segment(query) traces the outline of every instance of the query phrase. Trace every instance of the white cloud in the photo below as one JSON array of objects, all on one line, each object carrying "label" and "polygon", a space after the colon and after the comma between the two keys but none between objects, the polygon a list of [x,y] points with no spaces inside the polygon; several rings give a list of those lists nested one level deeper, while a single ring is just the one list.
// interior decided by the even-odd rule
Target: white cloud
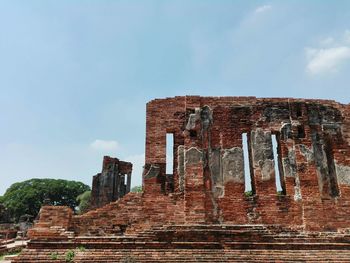
[{"label": "white cloud", "polygon": [[112,139],[111,141],[96,139],[98,140],[96,140],[90,144],[90,147],[95,150],[102,151],[116,151],[119,147],[119,145],[117,141],[113,141]]},{"label": "white cloud", "polygon": [[318,74],[328,72],[332,72],[337,71],[338,67],[346,60],[350,59],[350,48],[345,46],[340,46],[342,47],[337,47],[325,49],[309,49],[306,51],[309,59],[307,66],[307,70],[312,74]]},{"label": "white cloud", "polygon": [[306,70],[309,74],[313,75],[317,75],[335,72],[337,72],[343,64],[350,60],[350,31],[346,30],[343,37],[341,39],[337,40],[332,37],[325,38],[318,43],[320,47],[316,48],[305,48],[305,52],[307,61]]},{"label": "white cloud", "polygon": [[256,13],[256,14],[265,12],[273,8],[272,7],[271,5],[264,5],[262,6],[261,6],[255,9],[254,13]]}]

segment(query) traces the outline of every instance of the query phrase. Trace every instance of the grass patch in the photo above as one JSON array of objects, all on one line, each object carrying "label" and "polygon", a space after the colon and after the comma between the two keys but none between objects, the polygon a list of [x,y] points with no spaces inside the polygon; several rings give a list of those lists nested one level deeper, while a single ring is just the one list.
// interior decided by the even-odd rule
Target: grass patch
[{"label": "grass patch", "polygon": [[16,256],[20,254],[21,253],[21,249],[20,251],[17,251],[6,253],[2,255],[0,255],[0,260],[4,260],[4,257],[7,256]]},{"label": "grass patch", "polygon": [[80,246],[76,248],[77,250],[81,252],[85,252],[86,250],[86,248],[84,246]]},{"label": "grass patch", "polygon": [[49,257],[50,257],[51,260],[58,260],[58,253],[56,252],[52,252]]}]

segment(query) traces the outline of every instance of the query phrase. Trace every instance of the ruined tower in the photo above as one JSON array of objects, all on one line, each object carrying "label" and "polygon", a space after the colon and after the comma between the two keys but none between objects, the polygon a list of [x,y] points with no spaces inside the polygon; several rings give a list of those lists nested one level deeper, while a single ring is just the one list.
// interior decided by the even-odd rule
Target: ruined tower
[{"label": "ruined tower", "polygon": [[117,200],[122,197],[126,194],[130,192],[131,179],[132,169],[132,163],[128,162],[121,161],[117,158],[112,158],[108,156],[104,156],[103,160],[102,171],[93,177],[91,199],[91,208],[97,208]]}]

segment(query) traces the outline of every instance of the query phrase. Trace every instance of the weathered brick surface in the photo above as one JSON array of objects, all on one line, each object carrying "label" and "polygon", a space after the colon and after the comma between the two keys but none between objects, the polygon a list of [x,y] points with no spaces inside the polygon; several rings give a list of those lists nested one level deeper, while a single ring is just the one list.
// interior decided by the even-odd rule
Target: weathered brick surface
[{"label": "weathered brick surface", "polygon": [[40,211],[39,215],[40,219],[38,223],[36,223],[34,228],[28,230],[28,235],[32,240],[39,239],[43,240],[50,239],[68,239],[68,230],[70,230],[72,226],[72,219],[73,211],[69,207],[61,206],[44,206]]},{"label": "weathered brick surface", "polygon": [[[143,249],[136,250],[130,249],[126,249],[116,250],[112,249],[96,250],[93,249],[82,252],[77,250],[74,262],[121,262],[119,263],[128,262],[167,262],[165,263],[174,262],[239,262],[243,263],[250,262],[258,262],[262,263],[271,262],[312,262],[316,263],[337,262],[349,262],[350,251],[328,250],[276,250],[252,249],[237,249],[233,250],[227,249],[175,249],[171,250]],[[25,262],[29,263],[44,262],[66,262],[65,259],[66,250],[58,250],[57,260],[50,260],[52,250],[42,250],[39,256],[36,251],[26,251],[27,257],[21,261],[13,261],[16,262]],[[337,255],[335,260],[335,255]]]},{"label": "weathered brick surface", "polygon": [[[77,237],[66,241],[56,242],[48,241],[44,242],[40,241],[31,242],[28,247],[15,262],[33,262],[38,259],[42,262],[56,262],[49,259],[53,251],[57,252],[59,262],[64,262],[65,255],[69,250],[74,250],[76,255],[75,262],[123,262],[128,259],[132,262],[253,262],[289,262],[350,262],[350,253],[349,234],[339,233],[301,232],[276,226],[256,225],[190,225],[167,225],[160,227],[155,227],[149,230],[141,232],[136,235],[129,235],[110,237]],[[83,245],[84,249],[75,249]]]},{"label": "weathered brick surface", "polygon": [[[350,169],[349,134],[350,120],[349,106],[326,100],[279,99],[260,99],[249,97],[177,97],[161,100],[154,100],[147,104],[146,168],[152,165],[160,167],[156,179],[144,177],[145,190],[160,191],[164,189],[164,172],[166,153],[165,137],[167,132],[174,133],[175,149],[181,144],[184,148],[185,156],[197,150],[202,154],[203,160],[185,165],[185,186],[184,190],[185,216],[187,220],[215,222],[281,224],[309,229],[332,230],[350,227],[349,211]],[[244,195],[244,181],[224,178],[228,174],[223,174],[223,156],[228,149],[242,148],[242,133],[247,133],[250,145],[253,174],[252,186],[255,192],[254,196],[248,199]],[[254,152],[266,146],[257,144],[256,149],[253,148],[252,136],[260,131],[276,135],[279,146],[279,156],[284,194],[277,196],[274,171],[267,177],[263,172],[270,167],[262,163],[263,159],[254,160]],[[181,192],[179,186],[177,157],[175,154],[174,165],[176,192]],[[216,151],[219,155],[219,166],[216,171],[211,169],[210,164]],[[221,177],[222,184],[216,177]]]},{"label": "weathered brick surface", "polygon": [[132,168],[132,163],[128,162],[121,161],[117,158],[112,158],[108,156],[104,156],[102,170],[102,172],[98,174],[93,177],[91,199],[91,208],[97,208],[105,205],[109,203],[117,200],[122,197],[126,194],[130,192],[130,188]]},{"label": "weathered brick surface", "polygon": [[[217,249],[217,242],[220,248],[251,248],[255,246],[269,250],[308,249],[348,249],[350,224],[350,106],[327,100],[309,100],[285,98],[260,99],[253,97],[209,97],[188,96],[153,100],[147,104],[146,133],[146,157],[143,175],[143,194],[130,193],[118,200],[80,216],[63,216],[67,212],[66,208],[43,207],[39,222],[31,232],[34,240],[29,246],[43,250],[40,240],[65,236],[72,245],[82,242],[87,245],[92,243],[88,240],[83,241],[76,239],[83,236],[100,237],[90,248],[141,249],[134,244],[143,243],[143,248],[164,249],[178,249],[182,241],[193,249],[199,249],[198,239],[211,239],[214,243],[206,243],[207,249]],[[174,134],[174,159],[173,178],[166,175],[166,133]],[[238,225],[239,229],[257,224],[262,225],[265,229],[248,229],[236,240],[237,235],[228,235],[221,241],[215,241],[221,232],[231,233],[229,228]],[[246,187],[243,155],[249,155],[252,194],[247,196],[244,192]],[[124,237],[134,235],[134,241],[118,240],[118,245],[103,238]],[[276,183],[276,169],[280,173],[282,190],[277,194]],[[243,152],[242,133],[247,135],[248,153]],[[272,136],[276,136],[278,156],[274,156]],[[53,249],[67,246],[64,240],[59,243],[53,241]],[[167,225],[161,235],[155,228]],[[282,236],[278,236],[279,230],[268,226],[281,227]],[[196,231],[196,224],[205,227],[200,231]],[[277,240],[282,240],[283,246],[276,245]],[[180,227],[173,232],[171,225]],[[214,230],[217,226],[221,227],[221,231]],[[296,242],[300,245],[287,245]],[[57,225],[61,227],[58,232]]]}]

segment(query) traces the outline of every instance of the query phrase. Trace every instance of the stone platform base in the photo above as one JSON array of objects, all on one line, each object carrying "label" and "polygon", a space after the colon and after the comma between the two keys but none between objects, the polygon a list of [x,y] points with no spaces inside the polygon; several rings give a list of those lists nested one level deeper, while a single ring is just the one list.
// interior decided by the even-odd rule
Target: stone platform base
[{"label": "stone platform base", "polygon": [[32,240],[28,246],[14,262],[67,262],[69,258],[75,262],[122,262],[126,263],[139,262],[350,262],[350,234],[334,232],[303,232],[299,230],[288,229],[273,225],[170,225],[154,228],[132,235],[99,237],[95,236],[75,237],[59,240]]},{"label": "stone platform base", "polygon": [[[229,249],[141,249],[134,250],[128,249],[118,250],[110,249],[91,249],[83,251],[75,250],[74,262],[112,262],[116,263],[157,262],[244,262],[350,262],[350,250],[281,250],[241,249],[239,250]],[[21,262],[33,263],[40,262],[66,262],[67,250],[56,250],[53,254],[52,250],[45,249],[43,250],[28,250],[24,251],[21,257]]]}]

